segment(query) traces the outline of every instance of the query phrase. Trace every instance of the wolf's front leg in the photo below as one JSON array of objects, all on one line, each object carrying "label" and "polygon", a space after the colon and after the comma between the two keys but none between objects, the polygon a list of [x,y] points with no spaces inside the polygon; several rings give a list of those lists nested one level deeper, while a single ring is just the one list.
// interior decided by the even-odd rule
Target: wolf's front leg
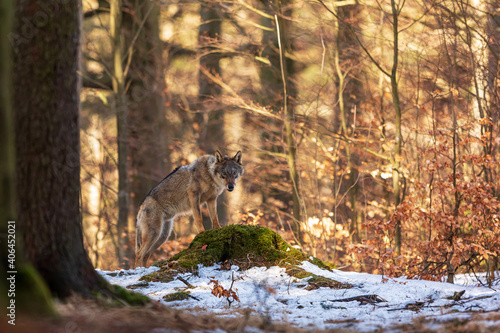
[{"label": "wolf's front leg", "polygon": [[200,200],[199,195],[193,192],[189,191],[188,194],[191,207],[195,223],[198,229],[199,233],[201,233],[205,231],[205,229],[202,222],[202,215],[200,205]]},{"label": "wolf's front leg", "polygon": [[207,202],[207,206],[209,211],[209,215],[211,219],[213,229],[221,228],[218,218],[216,204],[216,199],[212,199],[214,200],[208,200]]}]

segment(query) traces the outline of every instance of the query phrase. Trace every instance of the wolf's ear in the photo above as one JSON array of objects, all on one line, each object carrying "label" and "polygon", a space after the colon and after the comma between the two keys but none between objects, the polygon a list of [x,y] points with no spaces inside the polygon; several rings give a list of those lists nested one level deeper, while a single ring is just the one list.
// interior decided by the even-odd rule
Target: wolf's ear
[{"label": "wolf's ear", "polygon": [[241,151],[238,151],[234,157],[233,156],[233,161],[234,159],[237,163],[241,164],[241,159],[242,155]]},{"label": "wolf's ear", "polygon": [[217,164],[218,163],[219,163],[223,161],[223,157],[220,151],[218,150],[216,150],[215,155]]}]

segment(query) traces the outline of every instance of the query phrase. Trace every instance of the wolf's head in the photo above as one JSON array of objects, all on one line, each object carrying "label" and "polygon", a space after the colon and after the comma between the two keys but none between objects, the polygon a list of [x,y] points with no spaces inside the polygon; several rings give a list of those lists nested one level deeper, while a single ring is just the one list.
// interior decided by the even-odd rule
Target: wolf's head
[{"label": "wolf's head", "polygon": [[239,177],[244,174],[244,169],[241,162],[241,151],[238,151],[235,156],[231,158],[226,155],[222,155],[218,149],[215,154],[216,162],[214,171],[217,176],[224,180],[227,191],[233,191],[235,187]]}]

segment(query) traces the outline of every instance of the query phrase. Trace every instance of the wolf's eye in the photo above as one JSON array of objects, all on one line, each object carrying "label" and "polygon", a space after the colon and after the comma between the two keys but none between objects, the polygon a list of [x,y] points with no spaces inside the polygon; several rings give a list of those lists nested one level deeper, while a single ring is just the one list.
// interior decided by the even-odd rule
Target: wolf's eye
[{"label": "wolf's eye", "polygon": [[220,176],[223,180],[225,177],[225,175],[224,174],[220,174]]}]

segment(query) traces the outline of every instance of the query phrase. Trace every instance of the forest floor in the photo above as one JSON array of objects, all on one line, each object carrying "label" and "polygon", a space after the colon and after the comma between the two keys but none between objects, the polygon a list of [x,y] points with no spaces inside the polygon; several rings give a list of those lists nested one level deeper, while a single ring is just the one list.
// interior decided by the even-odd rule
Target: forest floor
[{"label": "forest floor", "polygon": [[[61,318],[53,319],[19,318],[17,327],[0,327],[1,332],[150,332],[154,333],[179,332],[208,332],[212,333],[235,332],[421,332],[500,332],[500,282],[491,289],[480,285],[481,277],[458,276],[456,284],[404,279],[385,279],[379,275],[321,269],[306,260],[299,267],[316,275],[300,279],[289,276],[283,267],[254,267],[244,271],[233,265],[228,271],[217,264],[210,267],[199,267],[196,273],[185,273],[177,275],[171,283],[139,281],[143,275],[159,270],[158,267],[140,268],[129,270],[97,271],[110,282],[149,296],[154,302],[144,307],[112,307],[93,301],[76,298],[65,304],[57,304]],[[335,286],[323,283],[332,280],[342,283]],[[326,278],[323,282],[317,276]]]},{"label": "forest floor", "polygon": [[[435,331],[458,332],[500,332],[500,279],[495,280],[491,288],[484,285],[484,275],[458,275],[455,284],[400,278],[394,279],[372,274],[332,270],[320,260],[300,251],[286,243],[280,235],[268,228],[244,225],[231,225],[223,228],[209,230],[196,236],[187,248],[167,260],[162,260],[147,268],[107,271],[97,270],[109,283],[147,296],[153,301],[144,306],[132,306],[118,298],[108,298],[98,294],[91,300],[76,298],[57,305],[60,318],[19,318],[16,332],[145,332],[152,333],[175,332],[329,332],[431,332]],[[5,332],[0,322],[0,332]]]},{"label": "forest floor", "polygon": [[[435,331],[443,329],[461,331],[500,331],[500,283],[490,288],[483,286],[480,277],[459,275],[455,284],[405,279],[385,279],[379,275],[322,269],[305,260],[299,267],[318,276],[340,282],[341,285],[323,287],[322,281],[311,282],[312,277],[301,279],[289,276],[282,267],[254,267],[242,272],[236,265],[227,270],[218,265],[199,268],[197,272],[180,274],[172,281],[167,283],[138,281],[140,277],[158,270],[158,267],[138,268],[133,270],[99,271],[109,282],[144,294],[156,301],[172,308],[200,316],[207,316],[222,323],[232,319],[237,321],[242,328],[255,327],[248,331],[259,331],[263,323],[270,327],[274,324],[284,325],[308,331],[337,329],[348,331]],[[225,332],[223,324],[220,329]]]}]

